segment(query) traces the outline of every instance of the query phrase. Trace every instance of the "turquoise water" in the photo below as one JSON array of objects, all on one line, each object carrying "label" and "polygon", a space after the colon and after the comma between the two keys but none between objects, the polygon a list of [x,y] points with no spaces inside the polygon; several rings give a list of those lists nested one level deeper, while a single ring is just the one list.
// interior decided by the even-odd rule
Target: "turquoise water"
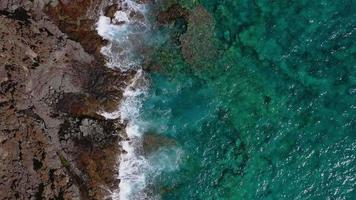
[{"label": "turquoise water", "polygon": [[[231,200],[268,199],[331,199],[356,199],[356,2],[352,0],[300,0],[296,1],[278,0],[198,0],[194,1],[182,0],[177,2],[191,13],[189,19],[178,18],[173,24],[160,26],[162,33],[168,34],[171,39],[155,49],[151,66],[159,66],[150,70],[151,87],[149,97],[144,103],[142,116],[149,126],[150,132],[176,141],[174,146],[162,146],[161,150],[151,153],[151,159],[164,166],[157,154],[162,154],[162,149],[177,148],[182,152],[177,163],[178,169],[162,170],[160,174],[152,178],[153,193],[158,194],[165,200],[181,199],[186,200],[214,200],[227,199]],[[165,156],[178,156],[167,150]]]}]

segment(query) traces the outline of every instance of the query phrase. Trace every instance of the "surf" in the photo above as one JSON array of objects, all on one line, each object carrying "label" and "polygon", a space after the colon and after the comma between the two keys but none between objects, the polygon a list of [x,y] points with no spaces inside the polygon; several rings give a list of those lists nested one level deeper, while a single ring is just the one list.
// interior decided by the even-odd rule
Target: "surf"
[{"label": "surf", "polygon": [[112,192],[111,198],[123,200],[142,199],[150,199],[144,191],[147,184],[145,171],[150,167],[147,160],[139,150],[142,146],[143,127],[140,118],[140,110],[143,101],[147,95],[149,82],[142,68],[141,63],[143,58],[139,53],[146,36],[150,30],[151,26],[146,16],[149,11],[149,5],[146,3],[139,3],[129,0],[118,1],[118,9],[115,14],[113,20],[105,16],[101,15],[97,23],[97,31],[100,36],[109,41],[108,45],[102,48],[101,53],[107,58],[106,66],[110,68],[124,72],[131,71],[136,73],[124,89],[123,98],[117,110],[111,113],[101,112],[100,114],[106,118],[111,119],[117,119],[126,125],[125,131],[127,135],[127,140],[117,145],[121,145],[124,152],[118,160],[119,163],[117,180],[120,182],[117,190]]}]

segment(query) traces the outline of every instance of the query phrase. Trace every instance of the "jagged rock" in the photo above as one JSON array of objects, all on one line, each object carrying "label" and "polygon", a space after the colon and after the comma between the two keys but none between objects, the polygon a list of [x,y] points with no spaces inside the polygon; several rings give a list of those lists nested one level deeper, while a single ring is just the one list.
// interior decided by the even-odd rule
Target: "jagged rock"
[{"label": "jagged rock", "polygon": [[111,5],[105,9],[105,16],[109,17],[111,20],[114,18],[115,14],[118,10],[118,4],[115,4]]},{"label": "jagged rock", "polygon": [[[107,121],[96,113],[100,111],[111,111],[117,108],[125,81],[133,75],[129,73],[124,74],[105,68],[102,64],[102,57],[98,52],[103,42],[93,29],[95,13],[99,12],[104,1],[84,1],[18,0],[5,0],[0,2],[0,163],[0,192],[0,199],[103,199],[118,185],[115,176],[118,158],[121,151],[118,142],[124,137],[122,133],[123,127],[114,121]],[[41,10],[46,7],[48,16]],[[86,15],[92,13],[91,17]]]},{"label": "jagged rock", "polygon": [[[96,56],[96,59],[103,63],[104,59],[100,51],[102,46],[106,43],[96,32],[95,27],[96,19],[88,15],[89,10],[93,11],[100,12],[101,0],[89,0],[85,1],[81,0],[72,0],[70,1],[59,1],[59,3],[55,5],[49,5],[45,8],[46,12],[51,18],[58,26],[61,31],[68,34],[69,38],[80,43],[87,52]],[[95,16],[98,14],[91,14]]]}]

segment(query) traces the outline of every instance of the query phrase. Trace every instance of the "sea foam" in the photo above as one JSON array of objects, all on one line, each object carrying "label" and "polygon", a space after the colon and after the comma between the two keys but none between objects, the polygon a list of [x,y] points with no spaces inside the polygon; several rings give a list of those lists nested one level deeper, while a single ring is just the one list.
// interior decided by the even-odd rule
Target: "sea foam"
[{"label": "sea foam", "polygon": [[135,71],[136,73],[132,79],[128,82],[126,88],[124,88],[123,97],[119,107],[115,112],[104,112],[98,113],[108,119],[117,119],[126,125],[127,140],[120,143],[124,151],[119,160],[119,174],[117,178],[120,183],[117,191],[112,191],[111,199],[120,200],[156,200],[160,198],[159,195],[154,195],[148,188],[152,181],[152,177],[156,177],[162,171],[171,171],[176,169],[183,153],[182,150],[176,147],[171,147],[160,150],[149,156],[144,156],[142,143],[143,135],[147,130],[147,124],[141,117],[141,110],[143,102],[148,95],[149,82],[141,66],[144,54],[141,50],[151,45],[156,45],[167,39],[159,34],[154,34],[153,27],[147,18],[149,18],[149,5],[142,3],[140,4],[130,0],[120,0],[118,3],[120,9],[115,14],[113,20],[105,16],[100,16],[97,25],[98,34],[110,42],[100,50],[107,58],[106,66],[123,72],[130,71]]},{"label": "sea foam", "polygon": [[145,17],[141,18],[137,18],[131,17],[132,13],[140,13],[143,17],[147,11],[147,5],[143,4],[139,4],[129,0],[125,0],[118,3],[120,10],[116,12],[113,19],[105,16],[100,16],[97,25],[97,31],[100,36],[109,41],[109,44],[101,49],[101,53],[106,56],[107,61],[106,64],[109,68],[118,69],[125,71],[135,69],[139,69],[141,60],[140,55],[137,55],[137,48],[141,48],[136,45],[142,42],[144,36],[150,29],[150,25]]},{"label": "sea foam", "polygon": [[120,182],[118,191],[112,191],[112,198],[118,200],[151,199],[144,191],[146,184],[146,171],[149,171],[150,166],[147,160],[138,150],[142,146],[143,124],[140,120],[140,110],[142,106],[142,102],[147,95],[149,83],[140,65],[141,61],[140,55],[136,55],[139,40],[143,40],[144,36],[149,31],[150,26],[145,17],[137,19],[130,17],[130,13],[140,13],[143,17],[147,11],[147,5],[143,4],[139,4],[129,0],[118,1],[120,9],[114,14],[114,19],[104,16],[100,16],[97,25],[98,34],[110,42],[100,50],[106,57],[107,61],[106,63],[107,67],[123,71],[134,70],[136,73],[133,79],[129,82],[124,90],[122,101],[117,111],[110,113],[106,112],[98,113],[108,119],[120,119],[122,123],[126,124],[126,132],[128,140],[120,142],[125,153],[121,155],[119,166],[119,174],[117,178]]},{"label": "sea foam", "polygon": [[127,152],[121,156],[121,159],[119,169],[119,177],[120,181],[119,188],[119,193],[114,195],[120,200],[139,199],[148,199],[144,191],[146,184],[146,172],[150,166],[146,158],[137,151],[142,145],[142,136],[144,132],[144,127],[140,119],[140,110],[142,106],[142,101],[147,94],[147,88],[148,84],[146,79],[142,70],[138,70],[130,85],[125,90],[124,95],[124,100],[121,105],[119,110],[122,123],[127,122],[126,129],[125,129],[128,139],[128,140],[122,142],[122,148]]}]

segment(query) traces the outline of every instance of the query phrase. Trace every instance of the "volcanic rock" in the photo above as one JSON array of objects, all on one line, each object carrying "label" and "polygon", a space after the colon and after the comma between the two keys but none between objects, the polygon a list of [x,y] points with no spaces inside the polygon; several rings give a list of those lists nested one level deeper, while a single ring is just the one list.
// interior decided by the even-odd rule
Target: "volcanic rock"
[{"label": "volcanic rock", "polygon": [[111,191],[117,188],[116,171],[120,151],[119,141],[125,137],[123,133],[124,126],[115,121],[107,120],[96,113],[103,111],[109,112],[116,109],[121,98],[125,80],[133,76],[129,72],[125,74],[106,68],[103,64],[103,58],[100,53],[100,49],[104,42],[95,32],[95,20],[98,14],[107,2],[103,1],[26,0],[18,1],[5,0],[0,2],[0,163],[0,199],[104,199],[109,196]]}]

